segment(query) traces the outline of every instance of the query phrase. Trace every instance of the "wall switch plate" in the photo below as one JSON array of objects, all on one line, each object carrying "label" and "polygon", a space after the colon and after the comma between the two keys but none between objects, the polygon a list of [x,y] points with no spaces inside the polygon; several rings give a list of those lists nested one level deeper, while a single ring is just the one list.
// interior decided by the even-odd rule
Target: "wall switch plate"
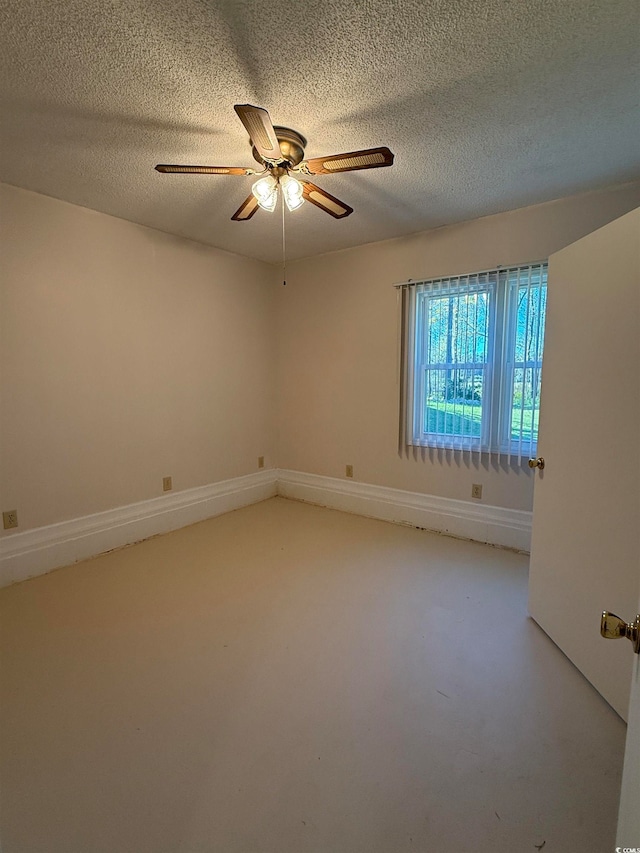
[{"label": "wall switch plate", "polygon": [[483,488],[481,484],[472,484],[471,497],[475,499],[482,499],[482,492]]},{"label": "wall switch plate", "polygon": [[18,528],[18,523],[17,510],[12,510],[3,512],[3,528],[7,529]]},{"label": "wall switch plate", "polygon": [[346,471],[345,469],[346,477],[349,478],[353,478],[353,465],[346,465]]},{"label": "wall switch plate", "polygon": [[164,477],[162,482],[163,486],[163,491],[168,491],[172,490],[172,477],[168,476],[170,477]]},{"label": "wall switch plate", "polygon": [[264,468],[264,456],[259,456],[258,459],[258,468],[260,469]]}]

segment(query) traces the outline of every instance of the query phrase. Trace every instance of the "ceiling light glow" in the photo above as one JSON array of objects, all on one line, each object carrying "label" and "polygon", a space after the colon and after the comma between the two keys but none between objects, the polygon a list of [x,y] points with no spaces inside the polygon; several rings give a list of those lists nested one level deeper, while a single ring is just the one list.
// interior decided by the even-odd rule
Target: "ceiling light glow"
[{"label": "ceiling light glow", "polygon": [[269,211],[274,211],[277,201],[278,191],[278,185],[276,180],[273,176],[269,175],[258,180],[252,187],[252,192],[257,200],[260,207]]},{"label": "ceiling light glow", "polygon": [[289,211],[295,210],[301,206],[304,201],[302,184],[294,178],[289,175],[284,175],[280,181],[285,202]]}]

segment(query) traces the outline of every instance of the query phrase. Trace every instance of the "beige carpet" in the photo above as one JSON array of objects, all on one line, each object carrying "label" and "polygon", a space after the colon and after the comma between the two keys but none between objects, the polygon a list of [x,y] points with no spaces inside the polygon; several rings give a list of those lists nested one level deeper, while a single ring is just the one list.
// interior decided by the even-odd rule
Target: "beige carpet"
[{"label": "beige carpet", "polygon": [[218,853],[537,853],[601,853],[613,849],[625,725],[526,614],[526,558],[509,552],[277,498],[0,591],[2,685],[1,689],[2,853],[142,853],[214,851]]}]

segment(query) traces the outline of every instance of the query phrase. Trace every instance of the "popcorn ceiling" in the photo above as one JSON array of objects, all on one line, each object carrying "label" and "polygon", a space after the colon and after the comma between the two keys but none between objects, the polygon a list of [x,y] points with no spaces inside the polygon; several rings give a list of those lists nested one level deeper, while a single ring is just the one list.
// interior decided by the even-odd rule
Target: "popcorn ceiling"
[{"label": "popcorn ceiling", "polygon": [[0,177],[2,181],[244,255],[275,262],[280,258],[280,216],[261,212],[244,224],[229,219],[251,189],[251,177],[160,175],[152,169],[156,163],[254,166],[247,135],[232,108],[238,102],[267,107],[274,123],[292,127],[307,137],[309,158],[388,144],[396,156],[391,168],[316,177],[316,183],[354,208],[352,216],[338,222],[308,203],[288,217],[287,248],[292,259],[410,233],[633,179],[640,174],[637,141],[640,129],[637,106],[639,7],[631,0],[530,0],[526,3],[491,0],[367,0],[263,4],[239,0],[122,0],[106,3],[102,0],[0,0]]}]

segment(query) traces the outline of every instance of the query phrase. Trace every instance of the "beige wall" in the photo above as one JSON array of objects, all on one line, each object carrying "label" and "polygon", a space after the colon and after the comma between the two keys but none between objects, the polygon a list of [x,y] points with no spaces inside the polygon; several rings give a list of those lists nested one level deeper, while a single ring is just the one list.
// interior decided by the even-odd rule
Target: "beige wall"
[{"label": "beige wall", "polygon": [[341,477],[346,463],[355,465],[355,480],[466,500],[473,481],[484,485],[483,503],[531,509],[532,481],[528,470],[510,470],[486,463],[477,470],[464,458],[399,457],[397,453],[397,325],[395,281],[476,270],[545,257],[639,204],[640,185],[636,184],[490,217],[433,231],[289,264],[285,289],[275,268],[26,191],[0,184],[0,507],[18,510],[21,531],[161,495],[162,476],[173,476],[174,491],[254,472],[258,454],[270,465]]},{"label": "beige wall", "polygon": [[528,468],[512,470],[485,462],[479,469],[458,454],[443,458],[424,456],[402,458],[397,453],[397,413],[398,377],[396,292],[392,283],[476,271],[503,265],[542,259],[640,204],[640,183],[514,211],[432,231],[321,256],[289,264],[286,287],[278,288],[278,458],[280,467],[343,478],[346,463],[353,464],[355,480],[469,501],[472,482],[484,485],[483,503],[529,510],[532,506],[533,479]]},{"label": "beige wall", "polygon": [[0,464],[1,508],[18,510],[20,531],[162,495],[162,477],[171,474],[175,491],[256,471],[258,455],[265,455],[267,467],[274,465],[274,302],[269,269],[265,265],[30,192],[0,185],[0,363],[2,371],[0,406],[1,449]]}]

